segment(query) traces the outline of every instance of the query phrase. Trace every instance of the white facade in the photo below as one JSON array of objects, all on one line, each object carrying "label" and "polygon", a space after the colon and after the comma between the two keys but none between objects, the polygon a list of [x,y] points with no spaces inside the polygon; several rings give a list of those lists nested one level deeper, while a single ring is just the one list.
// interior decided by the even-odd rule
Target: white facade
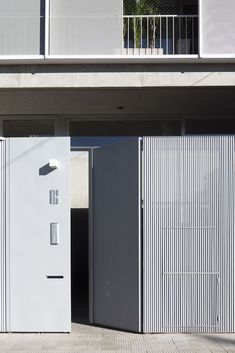
[{"label": "white facade", "polygon": [[[204,0],[189,2],[194,5],[197,12],[192,14],[184,13],[151,14],[145,13],[141,14],[142,18],[134,14],[125,14],[123,0],[106,0],[98,1],[90,0],[85,4],[81,1],[27,0],[23,0],[19,6],[17,1],[11,0],[7,2],[0,0],[1,12],[0,28],[5,38],[0,47],[0,60],[31,62],[35,61],[39,63],[62,62],[71,60],[79,62],[110,62],[114,60],[121,62],[147,61],[151,58],[156,62],[166,59],[178,59],[176,60],[210,58],[217,59],[228,58],[233,59],[235,53],[234,42],[234,33],[235,27],[233,19],[234,5],[233,0],[218,1]],[[137,32],[139,25],[142,33]],[[154,33],[150,32],[154,25]],[[145,31],[150,31],[145,35]]]},{"label": "white facade", "polygon": [[[9,0],[0,0],[0,30],[3,39],[0,44],[0,135],[8,138],[29,137],[28,149],[34,148],[38,136],[53,142],[52,136],[71,136],[72,152],[68,143],[66,152],[61,146],[45,150],[42,155],[57,159],[66,158],[67,170],[71,170],[70,181],[64,185],[66,209],[71,209],[72,240],[72,312],[77,304],[75,299],[83,285],[79,281],[84,279],[85,295],[81,299],[82,303],[88,301],[88,262],[91,269],[94,254],[91,247],[88,254],[88,229],[94,226],[91,220],[91,175],[89,169],[93,164],[90,152],[101,145],[105,137],[209,135],[235,135],[235,41],[234,0],[173,0],[168,2],[182,5],[149,14],[126,13],[121,0]],[[134,256],[135,261],[121,279],[128,290],[130,272],[134,269],[136,278],[132,278],[133,288],[137,289],[130,304],[135,315],[124,320],[116,305],[114,312],[110,311],[113,306],[112,299],[119,300],[126,294],[121,291],[122,281],[118,282],[118,290],[109,302],[105,302],[112,292],[112,283],[108,280],[102,282],[103,287],[99,287],[99,279],[94,279],[91,271],[89,279],[89,309],[91,322],[142,332],[234,331],[233,298],[234,275],[231,263],[235,255],[230,252],[229,275],[218,290],[217,283],[225,271],[225,253],[231,251],[227,243],[233,244],[231,217],[229,231],[217,197],[212,208],[220,213],[216,239],[216,251],[221,244],[221,259],[216,266],[206,267],[201,282],[192,277],[184,282],[186,270],[182,267],[180,275],[181,293],[178,281],[172,280],[168,272],[177,272],[178,261],[165,263],[167,280],[162,284],[160,266],[156,271],[159,242],[166,256],[168,250],[176,257],[174,250],[175,240],[167,247],[160,235],[156,241],[156,225],[153,210],[164,229],[168,227],[163,221],[156,205],[156,195],[148,194],[149,190],[145,183],[145,240],[143,252],[146,271],[143,276],[145,293],[141,292],[141,256],[140,205],[142,200],[140,194],[135,208],[138,224],[134,224],[133,229],[138,229],[127,242],[127,249],[137,239]],[[20,318],[27,305],[24,289],[18,279],[22,271],[25,280],[35,281],[30,267],[19,264],[17,256],[11,259],[14,272],[11,277],[5,262],[7,245],[6,201],[8,189],[5,168],[7,162],[6,143],[0,143],[0,181],[2,197],[0,201],[0,246],[1,250],[0,275],[0,331],[70,331],[70,312],[64,305],[59,312],[55,313],[58,302],[54,302],[54,309],[50,307],[46,297],[41,316],[37,321],[35,312],[21,325]],[[49,223],[58,223],[50,220],[50,206],[44,207],[44,197],[35,186],[39,185],[39,175],[34,173],[34,168],[40,156],[35,159],[21,145],[22,159],[18,158],[17,148],[13,149],[16,161],[12,166],[11,182],[14,193],[11,200],[12,210],[17,220],[13,227],[16,247],[11,250],[23,254],[24,247],[18,239],[24,232],[21,227],[27,228],[27,211],[35,212],[37,203],[43,210],[43,215],[34,213],[25,236],[33,250],[34,260],[40,260],[31,235],[35,223],[39,223],[44,237],[50,235]],[[180,175],[177,165],[171,163],[172,155],[163,149],[160,157],[154,150],[151,156],[155,162],[150,166],[149,154],[145,155],[143,161],[146,170],[156,167],[162,157],[168,160],[159,173],[148,174],[149,184],[154,184],[154,178],[166,179],[165,185],[156,184],[153,193],[164,191],[167,204],[174,193],[168,171]],[[43,245],[42,249],[55,262],[46,264],[51,270],[48,276],[62,276],[53,265],[65,270],[65,277],[55,282],[62,297],[55,296],[57,300],[69,303],[69,243],[69,237],[60,254],[64,260],[60,264],[56,252],[57,246]],[[125,239],[125,229],[115,247],[115,241],[109,244],[114,256],[103,254],[103,244],[98,244],[97,269],[103,277],[108,266],[118,278],[118,263],[112,267],[114,259],[118,260],[123,251],[123,257],[128,265],[128,254],[121,248]],[[186,293],[189,288],[198,286],[203,305],[208,305],[209,314],[206,318],[201,315],[197,321],[187,316],[179,295]],[[205,157],[211,167],[220,166],[220,158],[226,160],[226,153],[215,153],[213,148],[221,148],[229,142],[229,157],[232,165],[234,139],[215,142],[206,137],[211,155]],[[190,168],[194,171],[199,164],[196,153],[186,160],[187,177],[192,181],[185,194],[196,192],[196,181],[199,189],[203,188],[206,166],[195,182]],[[213,262],[215,257],[210,251],[215,245],[209,235],[207,244],[197,227],[192,240],[196,244],[193,258],[199,256],[199,241]],[[178,246],[180,252],[184,246],[183,227],[177,228],[178,223],[171,225],[171,230],[164,230],[171,241],[173,233],[180,233]],[[53,214],[69,227],[69,213],[64,217],[62,208]],[[95,220],[100,227],[100,233],[96,230],[102,241],[107,237],[102,231],[103,222],[98,216]],[[212,307],[207,302],[214,294],[215,290],[220,302]],[[117,166],[114,161],[113,178],[125,185],[126,180],[118,178]],[[161,301],[164,292],[170,301],[170,307],[175,316],[171,319],[167,302]],[[21,175],[25,168],[30,175],[29,180],[25,178],[15,180],[15,175]],[[114,207],[123,206],[114,184],[112,192],[118,200]],[[20,296],[16,297],[7,292],[8,281]],[[129,199],[125,203],[125,212],[120,213],[124,220],[130,210]],[[48,326],[43,326],[41,318],[48,308]],[[221,196],[221,191],[212,177],[211,187]],[[221,235],[222,223],[228,231],[224,243]],[[96,302],[105,304],[94,308],[93,288],[97,295]],[[205,277],[209,275],[210,288],[205,292]],[[160,302],[165,309],[164,315],[158,316]],[[176,303],[169,295],[169,290],[175,291]],[[118,219],[112,235],[118,234],[119,226]],[[11,305],[14,310],[10,319],[7,305]],[[105,179],[109,182],[108,174],[103,179],[101,166],[100,184]],[[193,213],[194,221],[202,221],[197,213]],[[174,208],[169,217],[176,217],[178,210]],[[56,279],[44,277],[45,282],[52,283]],[[196,304],[189,296],[187,306]],[[204,328],[200,329],[200,321],[207,320]],[[48,151],[57,151],[58,155],[49,156]],[[225,168],[231,178],[232,173],[226,163]],[[23,218],[19,220],[18,208],[23,212]],[[49,189],[49,184],[42,178],[46,182],[40,187]],[[91,144],[82,145],[88,136]],[[193,210],[200,206],[194,199]],[[86,310],[78,306],[78,315]],[[67,285],[60,289],[61,280]],[[102,189],[100,195],[98,202],[102,202]],[[130,166],[125,154],[126,167]],[[25,204],[21,205],[24,191]],[[139,182],[131,187],[141,187]],[[144,316],[141,318],[143,302]],[[155,143],[161,147],[161,140]],[[109,317],[116,311],[116,317]],[[66,318],[60,321],[60,314]],[[27,261],[31,261],[29,251]],[[31,193],[25,192],[28,186]],[[226,292],[227,284],[231,290]],[[120,169],[123,161],[120,157]],[[109,222],[110,230],[114,226]]]}]

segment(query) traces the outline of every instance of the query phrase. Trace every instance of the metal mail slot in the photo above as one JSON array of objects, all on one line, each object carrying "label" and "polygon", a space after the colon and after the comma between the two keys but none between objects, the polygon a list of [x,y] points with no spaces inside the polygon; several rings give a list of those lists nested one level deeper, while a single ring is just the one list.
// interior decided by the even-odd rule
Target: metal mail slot
[{"label": "metal mail slot", "polygon": [[57,223],[51,223],[50,226],[50,244],[53,245],[58,245],[59,243],[59,224]]}]

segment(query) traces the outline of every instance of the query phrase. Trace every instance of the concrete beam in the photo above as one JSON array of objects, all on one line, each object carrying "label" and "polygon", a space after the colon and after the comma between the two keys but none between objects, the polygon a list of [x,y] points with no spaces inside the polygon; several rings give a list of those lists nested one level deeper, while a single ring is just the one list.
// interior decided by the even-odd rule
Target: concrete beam
[{"label": "concrete beam", "polygon": [[221,65],[219,64],[213,65],[171,64],[173,65],[51,65],[3,66],[0,67],[0,89],[23,89],[32,88],[36,89],[47,88],[141,88],[164,87],[209,87],[218,86],[222,87],[235,86],[235,64]]}]

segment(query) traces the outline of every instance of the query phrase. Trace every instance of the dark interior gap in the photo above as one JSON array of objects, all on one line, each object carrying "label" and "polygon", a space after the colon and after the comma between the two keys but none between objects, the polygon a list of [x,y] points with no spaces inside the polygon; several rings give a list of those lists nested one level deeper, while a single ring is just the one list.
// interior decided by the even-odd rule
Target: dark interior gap
[{"label": "dark interior gap", "polygon": [[89,307],[89,289],[88,260],[88,221],[89,209],[71,209],[71,291],[72,313],[72,322],[79,323],[88,323]]}]

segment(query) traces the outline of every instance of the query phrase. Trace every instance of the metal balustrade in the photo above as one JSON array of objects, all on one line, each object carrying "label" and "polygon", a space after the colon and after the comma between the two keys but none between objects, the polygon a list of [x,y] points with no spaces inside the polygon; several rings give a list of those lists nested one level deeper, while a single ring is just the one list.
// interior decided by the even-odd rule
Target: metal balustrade
[{"label": "metal balustrade", "polygon": [[123,17],[124,19],[123,27],[124,45],[123,53],[127,55],[192,55],[198,53],[198,15],[129,15]]},{"label": "metal balustrade", "polygon": [[[31,15],[25,16],[0,16],[0,28],[1,32],[0,55],[42,55],[46,52],[49,55],[98,55],[121,55],[189,55],[198,54],[198,15],[126,15],[121,18],[117,18],[116,23],[111,16],[87,16],[85,17],[76,15],[66,16],[61,16],[50,14],[48,21],[48,31],[45,32],[45,20],[44,16]],[[45,41],[45,33],[48,40],[48,42]]]}]

